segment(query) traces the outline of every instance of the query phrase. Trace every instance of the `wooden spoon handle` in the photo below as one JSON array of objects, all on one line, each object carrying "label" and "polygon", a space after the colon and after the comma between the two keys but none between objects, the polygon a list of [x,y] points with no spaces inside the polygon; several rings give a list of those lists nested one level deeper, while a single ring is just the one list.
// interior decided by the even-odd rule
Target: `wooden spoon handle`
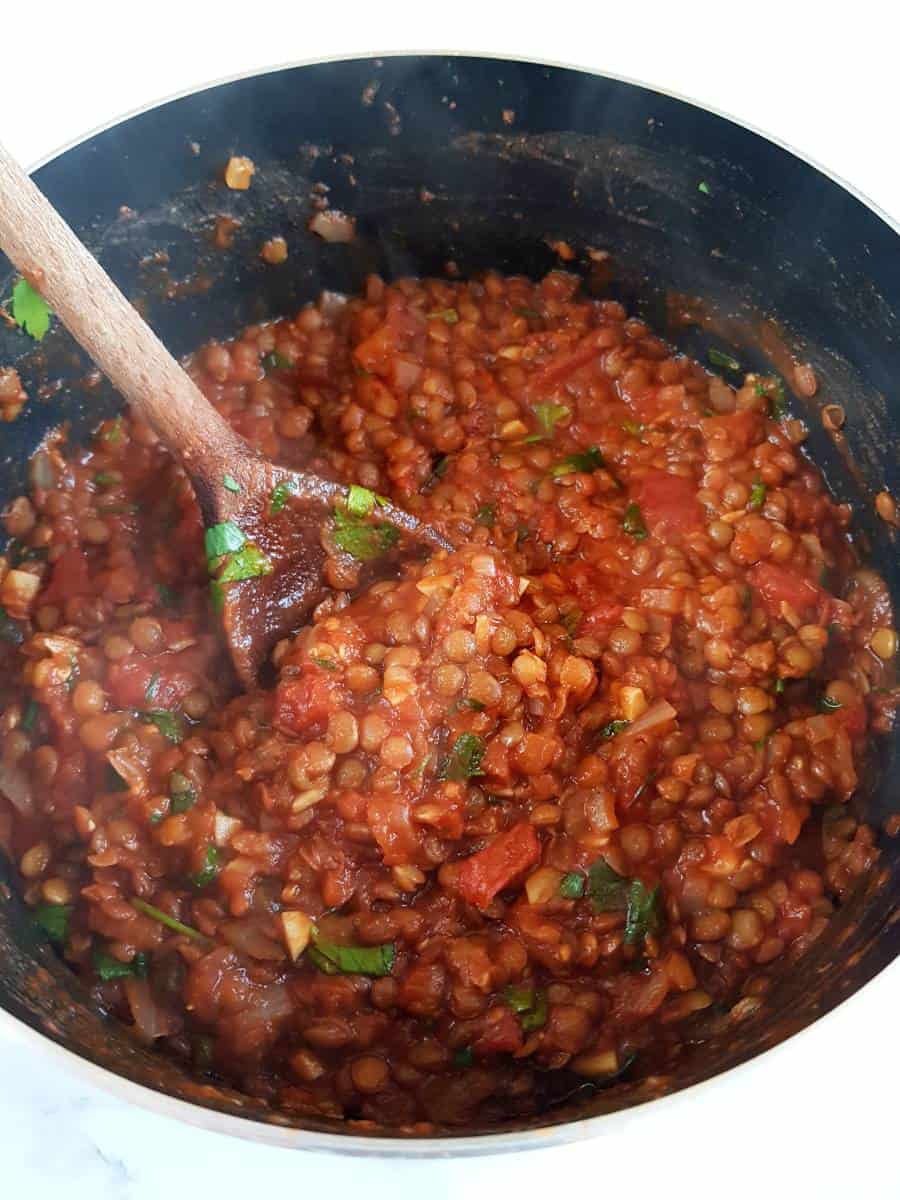
[{"label": "wooden spoon handle", "polygon": [[204,474],[253,452],[214,409],[67,224],[0,143],[0,246],[21,274],[41,293],[58,317],[133,408],[155,430],[166,446],[180,457],[189,472]]}]

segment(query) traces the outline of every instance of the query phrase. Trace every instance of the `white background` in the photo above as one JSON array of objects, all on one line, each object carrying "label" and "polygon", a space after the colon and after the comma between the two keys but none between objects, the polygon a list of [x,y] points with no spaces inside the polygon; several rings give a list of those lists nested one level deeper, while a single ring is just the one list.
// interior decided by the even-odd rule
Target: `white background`
[{"label": "white background", "polygon": [[[419,0],[415,3],[245,3],[157,0],[154,4],[6,0],[0,7],[3,65],[0,138],[27,164],[120,113],[217,77],[291,60],[404,49],[458,49],[563,61],[636,78],[692,97],[771,132],[850,181],[889,212],[900,217],[900,170],[897,151],[898,56],[889,3],[720,3],[586,0],[528,6],[507,1]],[[74,1200],[228,1199],[267,1189],[391,1200],[496,1197],[649,1196],[742,1197],[898,1197],[896,1090],[900,967],[896,965],[834,1014],[785,1046],[695,1094],[642,1111],[624,1130],[589,1143],[506,1158],[427,1163],[355,1162],[251,1146],[144,1114],[84,1087],[0,1022],[0,1189],[3,1195]]]}]

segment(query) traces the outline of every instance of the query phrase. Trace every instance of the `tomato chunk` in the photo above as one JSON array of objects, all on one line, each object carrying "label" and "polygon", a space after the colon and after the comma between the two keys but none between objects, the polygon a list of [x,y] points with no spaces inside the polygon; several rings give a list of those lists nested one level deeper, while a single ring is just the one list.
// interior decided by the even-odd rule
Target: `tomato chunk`
[{"label": "tomato chunk", "polygon": [[504,1005],[490,1010],[487,1015],[489,1022],[485,1030],[473,1044],[474,1053],[479,1056],[487,1056],[506,1053],[511,1054],[520,1049],[523,1043],[523,1035],[520,1022],[512,1009]]},{"label": "tomato chunk", "polygon": [[289,733],[298,733],[323,725],[331,713],[346,703],[346,692],[342,685],[323,671],[308,674],[296,679],[281,681],[275,689],[275,704],[274,721],[277,727]]},{"label": "tomato chunk", "polygon": [[703,522],[702,509],[696,497],[697,486],[693,479],[654,470],[641,481],[637,500],[648,528],[658,537],[676,534],[684,534],[701,527]]},{"label": "tomato chunk", "polygon": [[797,572],[773,563],[759,563],[748,572],[748,578],[752,587],[759,593],[767,610],[774,618],[782,618],[782,602],[786,603],[799,614],[815,607],[825,594],[822,589],[805,578]]},{"label": "tomato chunk", "polygon": [[533,826],[524,820],[498,836],[482,850],[466,859],[460,870],[458,881],[460,892],[469,903],[483,909],[488,907],[497,893],[510,884],[514,879],[540,859],[540,843]]},{"label": "tomato chunk", "polygon": [[53,565],[50,581],[41,598],[41,604],[55,604],[63,602],[71,597],[90,594],[92,590],[86,553],[81,548],[72,548],[65,551]]},{"label": "tomato chunk", "polygon": [[175,655],[141,659],[131,658],[110,664],[108,670],[105,687],[118,708],[137,708],[170,709],[180,703],[188,693],[197,689],[201,676],[180,666]]}]

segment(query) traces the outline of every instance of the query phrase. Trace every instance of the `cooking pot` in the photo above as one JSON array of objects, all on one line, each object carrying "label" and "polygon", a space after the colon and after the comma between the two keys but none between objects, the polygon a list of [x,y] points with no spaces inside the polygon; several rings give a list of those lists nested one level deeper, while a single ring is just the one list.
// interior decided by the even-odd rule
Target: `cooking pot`
[{"label": "cooking pot", "polygon": [[[853,529],[863,553],[900,596],[896,530],[876,514],[874,495],[900,486],[900,408],[890,400],[900,374],[900,231],[862,197],[782,146],[720,115],[634,83],[557,66],[467,56],[419,55],[306,64],[240,78],[179,97],[112,125],[44,163],[34,177],[177,355],[248,324],[291,313],[322,290],[358,291],[368,273],[469,276],[491,267],[536,278],[560,264],[583,275],[588,292],[620,300],[686,351],[705,361],[710,346],[727,349],[746,368],[791,375],[791,363],[809,362],[820,383],[815,398],[790,397],[793,412],[809,424],[809,453],[823,468],[837,497],[854,505]],[[617,1111],[696,1085],[759,1054],[808,1025],[867,982],[900,952],[900,840],[883,837],[879,865],[837,913],[823,936],[754,1013],[707,1010],[690,1030],[688,1051],[672,1074],[597,1087],[561,1088],[540,1115],[496,1129],[446,1129],[422,1138],[275,1113],[262,1102],[190,1075],[182,1065],[144,1047],[92,1007],[85,991],[37,930],[17,896],[10,864],[0,861],[0,1009],[34,1032],[35,1045],[53,1041],[96,1082],[156,1110],[215,1129],[284,1145],[362,1153],[473,1153],[541,1145],[601,1131]],[[16,365],[32,400],[0,437],[0,506],[24,490],[27,459],[50,429],[66,421],[76,442],[120,405],[58,324],[41,344],[0,326],[0,365]],[[876,763],[854,803],[879,830],[895,806],[899,733],[873,747]],[[308,222],[323,201],[356,220],[354,241],[334,244],[308,232]],[[232,154],[250,156],[258,169],[248,192],[223,187],[223,167]],[[291,253],[282,268],[262,264],[258,249],[273,233],[285,235]],[[842,404],[847,420],[839,432],[825,428],[824,404]],[[227,251],[215,245],[221,217],[239,220]],[[8,295],[12,272],[0,257],[0,295]]]}]

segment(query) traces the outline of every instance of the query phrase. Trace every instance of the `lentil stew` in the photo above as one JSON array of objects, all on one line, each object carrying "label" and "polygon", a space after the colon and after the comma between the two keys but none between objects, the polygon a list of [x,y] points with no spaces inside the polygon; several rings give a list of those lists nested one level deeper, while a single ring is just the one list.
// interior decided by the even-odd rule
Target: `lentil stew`
[{"label": "lentil stew", "polygon": [[[475,282],[371,280],[355,300],[327,294],[295,316],[198,351],[190,369],[206,396],[268,458],[329,473],[349,486],[326,531],[335,590],[310,627],[275,648],[273,687],[238,695],[216,628],[216,594],[252,562],[240,533],[204,531],[185,477],[147,429],[125,416],[104,423],[83,452],[52,438],[33,460],[32,489],[5,511],[11,542],[0,570],[0,842],[18,865],[26,902],[101,1007],[131,1025],[138,1037],[293,1114],[344,1117],[413,1132],[535,1113],[562,1076],[600,1087],[672,1066],[682,1051],[685,1022],[708,1007],[761,1001],[779,971],[802,971],[802,956],[877,856],[874,834],[850,809],[873,737],[891,728],[897,639],[886,585],[859,561],[849,536],[850,508],[835,503],[803,451],[804,427],[783,412],[781,380],[749,375],[736,387],[675,351],[615,302],[585,299],[573,275],[555,271],[539,282],[490,274]],[[354,565],[391,548],[376,511],[382,494],[438,527],[456,547],[357,591]],[[271,520],[290,521],[291,496],[273,496]]]}]

